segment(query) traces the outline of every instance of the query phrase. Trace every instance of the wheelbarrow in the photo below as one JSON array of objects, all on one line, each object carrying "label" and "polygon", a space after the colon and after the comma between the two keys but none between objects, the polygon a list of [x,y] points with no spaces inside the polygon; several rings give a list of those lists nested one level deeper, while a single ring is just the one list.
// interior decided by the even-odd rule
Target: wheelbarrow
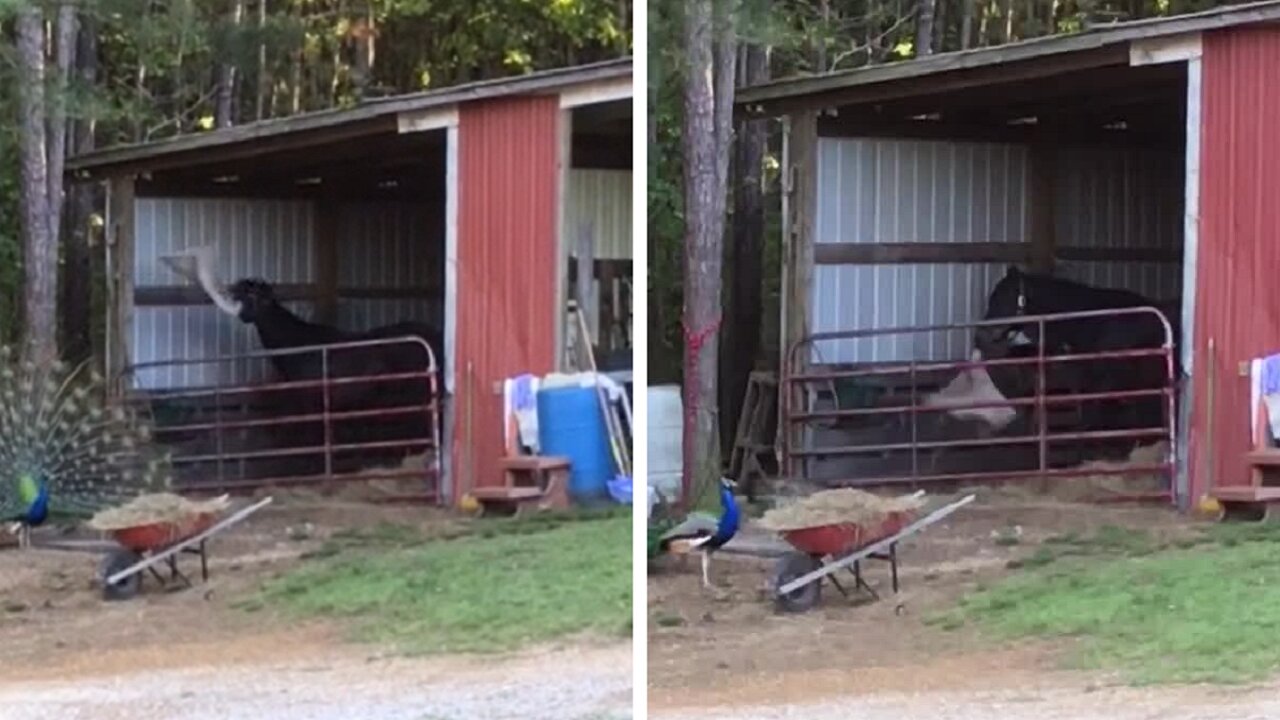
[{"label": "wheelbarrow", "polygon": [[[134,597],[140,590],[143,572],[149,571],[163,587],[178,581],[189,587],[193,584],[178,570],[177,561],[179,554],[193,554],[199,556],[202,581],[208,581],[207,540],[243,521],[272,502],[272,498],[268,497],[220,520],[216,512],[194,513],[178,520],[141,525],[109,531],[108,534],[118,546],[108,552],[100,567],[104,600],[125,600]],[[169,571],[167,579],[157,568],[162,562]]]},{"label": "wheelbarrow", "polygon": [[[863,580],[860,563],[867,558],[887,561],[891,567],[892,588],[895,595],[899,590],[897,547],[898,542],[941,520],[975,500],[975,495],[967,496],[917,519],[916,510],[891,512],[874,525],[852,523],[830,524],[784,531],[780,535],[793,549],[778,560],[771,581],[777,607],[785,612],[805,612],[817,605],[821,597],[822,581],[827,580],[845,596],[850,594],[834,575],[839,571],[847,568],[853,575],[856,589],[864,590],[878,600],[878,594]],[[900,604],[894,610],[900,614],[903,609]]]}]

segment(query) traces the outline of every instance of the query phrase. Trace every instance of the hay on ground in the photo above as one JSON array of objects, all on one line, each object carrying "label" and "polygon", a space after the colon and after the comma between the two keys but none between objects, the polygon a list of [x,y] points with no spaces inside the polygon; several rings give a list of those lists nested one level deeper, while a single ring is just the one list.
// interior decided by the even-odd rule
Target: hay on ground
[{"label": "hay on ground", "polygon": [[851,488],[841,488],[821,491],[766,512],[759,522],[760,526],[775,532],[780,532],[834,524],[855,524],[868,525],[880,522],[891,513],[917,510],[925,504],[923,496],[905,496],[886,497]]},{"label": "hay on ground", "polygon": [[192,500],[170,493],[157,493],[139,496],[124,505],[99,511],[88,523],[91,528],[101,531],[119,530],[156,523],[179,522],[200,514],[222,512],[230,506],[230,500],[228,496],[201,501]]}]

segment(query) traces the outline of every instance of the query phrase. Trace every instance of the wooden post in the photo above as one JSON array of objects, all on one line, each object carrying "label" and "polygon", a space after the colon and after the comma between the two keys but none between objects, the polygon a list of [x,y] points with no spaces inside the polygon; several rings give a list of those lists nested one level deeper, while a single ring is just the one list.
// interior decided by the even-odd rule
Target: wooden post
[{"label": "wooden post", "polygon": [[[791,370],[804,371],[810,365],[809,352],[800,353],[796,367],[788,366],[791,347],[809,333],[810,311],[814,271],[814,232],[817,207],[817,112],[805,111],[790,115],[789,124],[786,170],[788,179],[786,225],[784,232],[784,272],[782,333],[783,345],[780,361],[780,377],[786,377]],[[796,439],[781,413],[788,405],[793,412],[803,410],[806,395],[787,383],[782,389],[784,400],[779,403],[779,439],[794,447]],[[784,476],[791,476],[795,470],[790,462],[779,471]]]},{"label": "wooden post", "polygon": [[108,266],[109,303],[107,320],[108,348],[105,371],[108,389],[114,398],[122,395],[126,387],[117,380],[129,363],[134,311],[135,193],[135,177],[128,175],[112,178],[108,185],[108,209],[109,225],[106,235]]},{"label": "wooden post", "polygon": [[1053,146],[1037,142],[1030,147],[1027,200],[1027,240],[1032,245],[1031,270],[1038,273],[1052,274],[1055,266],[1056,232],[1054,181]]}]

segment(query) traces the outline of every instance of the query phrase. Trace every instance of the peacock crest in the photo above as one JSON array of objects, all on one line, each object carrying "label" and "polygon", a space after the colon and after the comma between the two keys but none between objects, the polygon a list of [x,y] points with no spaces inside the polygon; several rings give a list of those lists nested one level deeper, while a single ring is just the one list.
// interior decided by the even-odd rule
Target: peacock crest
[{"label": "peacock crest", "polygon": [[169,459],[153,450],[150,427],[131,408],[107,404],[104,379],[85,364],[72,368],[60,362],[45,364],[22,358],[11,346],[0,346],[0,520],[16,520],[31,525],[40,524],[48,516],[84,517],[106,507],[123,503],[141,494],[162,490],[168,485]]}]

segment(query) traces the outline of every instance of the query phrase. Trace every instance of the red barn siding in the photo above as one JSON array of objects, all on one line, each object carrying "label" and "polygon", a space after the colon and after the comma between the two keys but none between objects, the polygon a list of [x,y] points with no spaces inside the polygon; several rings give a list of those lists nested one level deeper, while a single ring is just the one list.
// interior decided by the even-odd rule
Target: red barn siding
[{"label": "red barn siding", "polygon": [[[1247,484],[1248,476],[1243,457],[1250,445],[1248,377],[1240,377],[1239,363],[1280,350],[1280,284],[1276,280],[1280,261],[1280,29],[1244,28],[1207,33],[1203,42],[1199,241],[1197,257],[1194,381],[1191,457],[1192,501],[1200,497],[1210,481],[1216,486]],[[1214,342],[1213,416],[1209,418],[1209,340]]]},{"label": "red barn siding", "polygon": [[556,295],[559,108],[558,97],[522,97],[464,104],[459,111],[459,209],[458,216],[455,429],[453,451],[455,474],[463,488],[502,483],[498,460],[504,455],[501,393],[493,390],[503,379],[528,372],[542,375],[554,369]]}]

